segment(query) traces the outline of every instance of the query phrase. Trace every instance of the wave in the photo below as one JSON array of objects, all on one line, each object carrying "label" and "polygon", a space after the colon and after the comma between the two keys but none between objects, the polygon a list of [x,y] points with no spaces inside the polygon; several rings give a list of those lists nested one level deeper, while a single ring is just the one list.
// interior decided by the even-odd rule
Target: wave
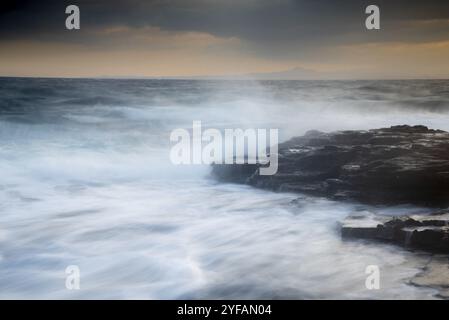
[{"label": "wave", "polygon": [[[216,183],[208,178],[209,166],[174,166],[169,161],[169,131],[178,128],[191,128],[192,120],[201,120],[205,128],[279,128],[282,140],[312,129],[327,131],[346,129],[367,129],[398,124],[423,124],[433,128],[449,130],[449,116],[445,113],[449,82],[410,82],[230,81],[91,80],[87,79],[1,79],[0,84],[0,173],[0,298],[264,298],[433,298],[433,290],[408,286],[405,280],[420,271],[424,258],[388,245],[341,241],[336,227],[337,221],[351,212],[368,210],[383,214],[401,214],[423,209],[414,207],[384,208],[334,202],[318,198],[261,191],[241,186]],[[364,290],[365,268],[367,264],[378,264],[383,271],[382,290]],[[64,288],[65,266],[79,265],[82,275],[80,291],[69,291]]]}]

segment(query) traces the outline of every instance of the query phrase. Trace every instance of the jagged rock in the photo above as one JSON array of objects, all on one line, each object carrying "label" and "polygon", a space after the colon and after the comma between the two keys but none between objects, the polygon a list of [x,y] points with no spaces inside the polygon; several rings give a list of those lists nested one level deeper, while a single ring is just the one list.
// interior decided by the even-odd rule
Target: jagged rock
[{"label": "jagged rock", "polygon": [[416,215],[396,217],[390,217],[371,214],[357,215],[351,215],[341,222],[341,233],[343,238],[370,239],[385,241],[395,243],[410,248],[421,249],[434,252],[449,253],[449,212],[439,212],[431,215]]},{"label": "jagged rock", "polygon": [[258,165],[213,165],[212,175],[223,181],[249,184],[256,187],[280,191],[298,192],[338,199],[352,199],[367,203],[384,204],[412,203],[430,206],[449,206],[449,133],[439,130],[433,130],[423,126],[410,126],[404,125],[365,131],[342,131],[331,133],[325,133],[317,131],[309,131],[303,136],[293,138],[279,145],[279,170],[274,176],[262,176],[257,174]]}]

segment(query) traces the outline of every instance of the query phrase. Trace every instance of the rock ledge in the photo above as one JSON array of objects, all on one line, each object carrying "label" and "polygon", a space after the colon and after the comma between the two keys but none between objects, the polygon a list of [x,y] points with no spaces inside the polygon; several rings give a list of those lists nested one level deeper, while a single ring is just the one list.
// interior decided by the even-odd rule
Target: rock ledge
[{"label": "rock ledge", "polygon": [[343,238],[370,239],[395,243],[413,249],[421,249],[432,252],[443,253],[449,253],[449,212],[443,211],[429,215],[416,215],[396,217],[391,217],[368,214],[351,215],[341,222],[341,233]]},{"label": "rock ledge", "polygon": [[330,133],[310,131],[303,136],[293,138],[279,145],[279,170],[274,176],[262,176],[258,174],[258,165],[213,165],[212,174],[221,181],[250,184],[256,187],[279,191],[295,192],[327,197],[333,199],[349,199],[372,204],[390,204],[409,203],[440,207],[449,205],[449,133],[439,130],[428,129],[424,126],[413,126],[402,125],[386,128],[363,131],[341,131]]}]

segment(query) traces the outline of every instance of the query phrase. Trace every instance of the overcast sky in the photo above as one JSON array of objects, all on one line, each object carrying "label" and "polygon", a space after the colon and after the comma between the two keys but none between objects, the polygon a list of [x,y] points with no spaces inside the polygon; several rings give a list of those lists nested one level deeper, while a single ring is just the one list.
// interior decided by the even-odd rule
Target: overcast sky
[{"label": "overcast sky", "polygon": [[[80,0],[14,1],[2,0],[0,7],[0,76],[132,76],[174,76],[229,75],[264,72],[275,72],[299,67],[315,71],[324,77],[359,78],[449,78],[449,1],[385,0],[370,1],[358,0],[337,1],[333,0],[170,0],[147,1],[127,0]],[[379,5],[381,12],[381,30],[365,30],[365,8],[370,4]],[[65,26],[65,7],[70,4],[78,5],[81,12],[81,30],[67,30]]]}]

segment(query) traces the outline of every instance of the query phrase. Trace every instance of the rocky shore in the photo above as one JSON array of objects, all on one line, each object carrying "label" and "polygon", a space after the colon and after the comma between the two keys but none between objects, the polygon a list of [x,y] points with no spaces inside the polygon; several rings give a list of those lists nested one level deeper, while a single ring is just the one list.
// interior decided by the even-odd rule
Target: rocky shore
[{"label": "rocky shore", "polygon": [[361,239],[391,243],[428,255],[428,262],[423,266],[422,271],[409,281],[411,285],[431,287],[437,289],[439,298],[449,298],[449,212],[448,208],[449,204],[449,133],[439,130],[430,129],[424,126],[411,126],[404,125],[364,131],[343,131],[328,133],[309,131],[303,136],[293,138],[279,145],[279,170],[274,176],[263,176],[258,174],[258,165],[213,165],[212,175],[220,181],[249,184],[255,187],[278,191],[295,192],[330,198],[336,200],[354,200],[364,204],[383,205],[412,204],[433,208],[433,214],[418,214],[403,216],[387,216],[368,213],[349,214],[340,224],[342,239]]},{"label": "rocky shore", "polygon": [[258,165],[213,165],[212,175],[222,181],[250,184],[256,187],[279,191],[296,192],[342,200],[353,200],[371,204],[398,204],[405,203],[436,207],[445,207],[449,205],[449,133],[439,130],[428,129],[424,126],[411,126],[403,125],[365,131],[343,131],[328,133],[309,131],[303,136],[293,138],[279,145],[279,168],[277,174],[270,176],[258,175]]}]

